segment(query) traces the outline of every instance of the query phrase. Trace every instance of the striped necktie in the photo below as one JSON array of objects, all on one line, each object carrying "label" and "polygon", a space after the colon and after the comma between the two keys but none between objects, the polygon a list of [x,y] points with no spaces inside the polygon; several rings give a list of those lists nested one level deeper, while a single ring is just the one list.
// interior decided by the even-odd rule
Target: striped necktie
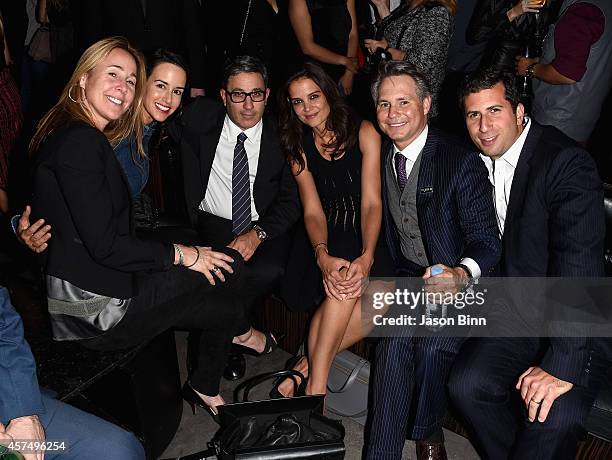
[{"label": "striped necktie", "polygon": [[396,173],[397,177],[398,184],[401,192],[403,191],[407,182],[406,166],[407,158],[399,152],[396,152],[394,157]]},{"label": "striped necktie", "polygon": [[247,136],[242,132],[238,135],[236,145],[234,150],[232,180],[232,228],[235,236],[239,236],[243,234],[251,228],[251,204],[249,174],[249,168],[247,154],[244,145]]}]

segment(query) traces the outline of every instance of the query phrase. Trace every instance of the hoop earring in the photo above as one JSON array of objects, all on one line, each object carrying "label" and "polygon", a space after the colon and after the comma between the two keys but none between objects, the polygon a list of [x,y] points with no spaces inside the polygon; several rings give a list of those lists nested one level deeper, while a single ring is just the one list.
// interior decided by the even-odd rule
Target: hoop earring
[{"label": "hoop earring", "polygon": [[78,103],[78,101],[74,99],[72,95],[71,96],[71,91],[73,87],[71,86],[69,89],[68,93],[68,97],[72,102],[77,103]]}]

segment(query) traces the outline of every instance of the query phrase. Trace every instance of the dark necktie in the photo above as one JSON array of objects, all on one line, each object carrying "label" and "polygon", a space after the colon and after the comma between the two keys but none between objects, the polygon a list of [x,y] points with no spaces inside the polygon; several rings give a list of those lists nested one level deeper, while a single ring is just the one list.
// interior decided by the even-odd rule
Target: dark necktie
[{"label": "dark necktie", "polygon": [[242,131],[238,136],[236,145],[234,150],[232,180],[232,226],[234,235],[238,236],[243,234],[251,228],[251,204],[248,159],[244,144],[247,137]]},{"label": "dark necktie", "polygon": [[407,158],[399,152],[396,152],[394,157],[396,173],[397,177],[398,184],[401,192],[403,192],[405,186],[407,182],[406,166]]}]

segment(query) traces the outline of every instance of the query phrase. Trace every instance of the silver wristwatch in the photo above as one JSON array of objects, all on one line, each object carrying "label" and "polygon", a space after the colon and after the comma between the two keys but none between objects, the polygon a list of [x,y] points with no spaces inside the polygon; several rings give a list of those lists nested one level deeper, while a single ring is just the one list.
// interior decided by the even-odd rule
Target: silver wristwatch
[{"label": "silver wristwatch", "polygon": [[258,238],[261,242],[265,241],[268,237],[267,233],[258,225],[254,225],[253,228],[254,229]]}]

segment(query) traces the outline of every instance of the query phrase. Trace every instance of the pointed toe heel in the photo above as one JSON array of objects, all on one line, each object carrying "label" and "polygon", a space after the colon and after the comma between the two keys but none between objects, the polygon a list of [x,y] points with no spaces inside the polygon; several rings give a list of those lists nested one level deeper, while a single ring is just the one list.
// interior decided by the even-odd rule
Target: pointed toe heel
[{"label": "pointed toe heel", "polygon": [[220,424],[219,415],[213,411],[211,407],[205,404],[192,387],[186,382],[183,386],[182,391],[182,398],[188,403],[191,408],[193,415],[196,415],[196,407],[199,407],[207,411],[214,421],[218,424]]}]

